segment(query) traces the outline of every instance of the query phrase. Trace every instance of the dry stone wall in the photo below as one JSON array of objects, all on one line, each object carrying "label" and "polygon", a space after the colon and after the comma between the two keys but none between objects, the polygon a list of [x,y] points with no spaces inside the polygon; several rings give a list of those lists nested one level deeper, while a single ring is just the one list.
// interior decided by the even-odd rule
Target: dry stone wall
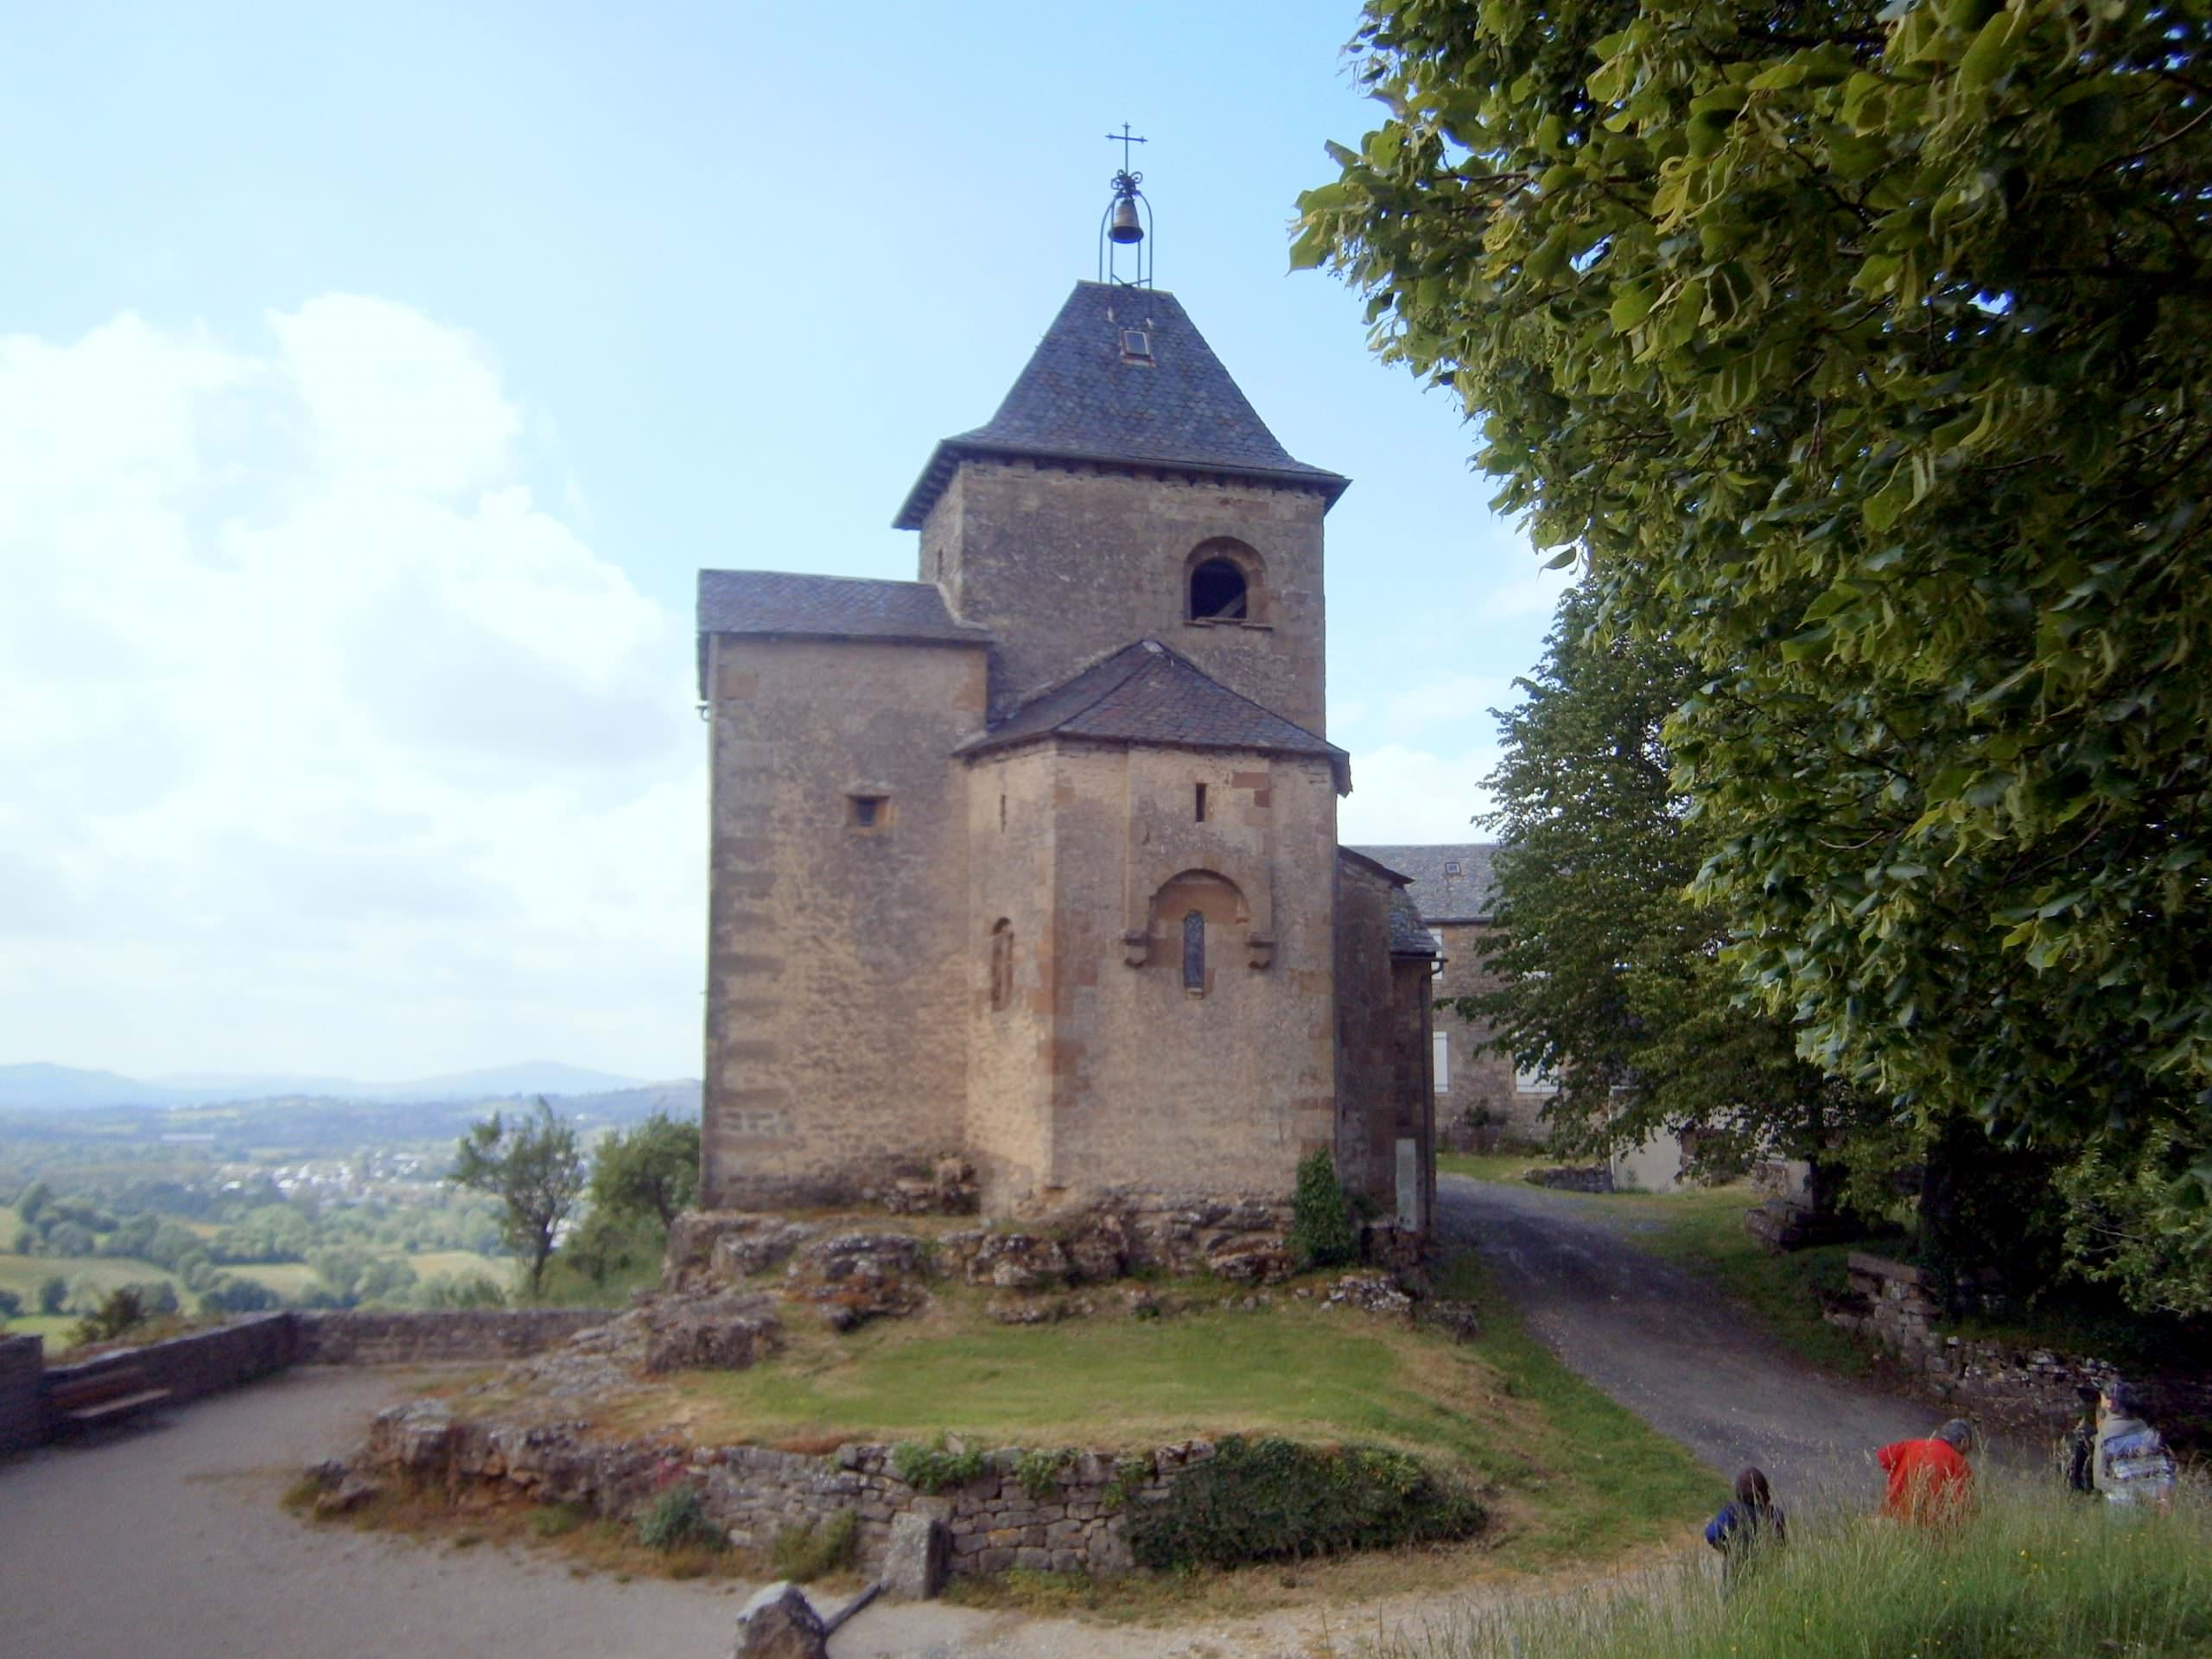
[{"label": "dry stone wall", "polygon": [[[1868,1338],[1894,1357],[1939,1395],[1970,1414],[2018,1428],[2055,1428],[2072,1421],[2078,1409],[2077,1389],[2102,1386],[2121,1373],[2112,1363],[1997,1340],[1964,1338],[1942,1330],[1943,1308],[1926,1269],[1864,1252],[1853,1252],[1847,1260],[1853,1294],[1827,1313],[1829,1322]],[[2183,1444],[2202,1438],[2202,1427],[2212,1423],[2212,1383],[2203,1377],[2130,1376],[2146,1396],[2151,1416]]]},{"label": "dry stone wall", "polygon": [[821,1457],[748,1445],[688,1448],[653,1441],[596,1442],[573,1425],[459,1420],[443,1401],[424,1401],[388,1409],[377,1419],[364,1458],[368,1475],[398,1473],[439,1482],[472,1479],[505,1484],[534,1501],[583,1503],[602,1515],[628,1519],[659,1494],[686,1480],[696,1484],[706,1511],[738,1547],[768,1548],[781,1530],[824,1523],[845,1510],[858,1516],[858,1551],[865,1568],[880,1568],[898,1517],[910,1514],[944,1522],[950,1541],[950,1570],[956,1574],[990,1573],[1013,1568],[1107,1574],[1131,1564],[1122,1525],[1129,1507],[1163,1497],[1184,1470],[1216,1455],[1212,1442],[1197,1439],[1131,1457],[1071,1451],[1040,1466],[1017,1447],[982,1452],[974,1478],[930,1493],[900,1478],[894,1446],[855,1443]]},{"label": "dry stone wall", "polygon": [[444,1310],[340,1310],[290,1314],[296,1333],[292,1363],[340,1365],[441,1363],[518,1358],[554,1347],[584,1330],[607,1323],[613,1310],[564,1307]]}]

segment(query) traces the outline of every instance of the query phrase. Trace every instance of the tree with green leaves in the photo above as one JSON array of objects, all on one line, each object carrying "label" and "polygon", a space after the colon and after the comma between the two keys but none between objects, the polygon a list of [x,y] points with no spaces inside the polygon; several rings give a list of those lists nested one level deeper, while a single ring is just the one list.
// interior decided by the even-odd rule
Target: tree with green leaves
[{"label": "tree with green leaves", "polygon": [[588,1193],[594,1211],[617,1216],[652,1216],[664,1230],[694,1201],[697,1190],[701,1158],[701,1132],[697,1122],[677,1122],[658,1110],[626,1131],[608,1134],[594,1152]]},{"label": "tree with green leaves", "polygon": [[[1677,780],[1714,838],[1697,886],[1728,923],[1730,966],[1796,1020],[1803,1052],[1827,1071],[1914,1110],[1931,1147],[1970,1118],[2004,1140],[2099,1160],[2098,1190],[2155,1211],[2129,1234],[2149,1255],[2119,1278],[2139,1300],[2212,1266],[2212,584],[2202,576],[2212,508],[2212,79],[2206,10],[2146,0],[1904,0],[1777,6],[1740,0],[1573,0],[1540,10],[1501,0],[1374,0],[1356,43],[1359,76],[1389,114],[1357,149],[1333,147],[1338,176],[1303,196],[1294,264],[1327,264],[1367,293],[1377,349],[1460,397],[1478,424],[1478,461],[1560,563],[1580,553],[1611,613],[1643,639],[1669,641],[1704,677],[1666,732]],[[2080,1236],[2088,1272],[2114,1265],[2093,1228]]]},{"label": "tree with green leaves", "polygon": [[1578,588],[1562,599],[1541,666],[1519,683],[1523,701],[1500,712],[1503,758],[1487,782],[1498,805],[1484,821],[1503,842],[1493,861],[1495,926],[1481,950],[1499,988],[1458,1001],[1457,1013],[1490,1023],[1491,1046],[1559,1080],[1546,1119],[1561,1149],[1603,1154],[1662,1131],[1693,1132],[1705,1160],[1726,1161],[1769,1147],[1811,1161],[1825,1197],[1840,1133],[1881,1115],[1880,1109],[1799,1058],[1788,1018],[1755,1007],[1719,957],[1726,942],[1724,920],[1687,893],[1712,847],[1711,833],[1674,788],[1662,728],[1701,677],[1679,654],[1612,626],[1597,595]]},{"label": "tree with green leaves", "polygon": [[501,1205],[500,1236],[505,1247],[525,1262],[530,1294],[535,1299],[560,1231],[586,1187],[586,1167],[573,1127],[561,1119],[542,1096],[532,1112],[507,1120],[499,1113],[475,1124],[460,1141],[449,1179],[460,1185],[489,1194]]}]

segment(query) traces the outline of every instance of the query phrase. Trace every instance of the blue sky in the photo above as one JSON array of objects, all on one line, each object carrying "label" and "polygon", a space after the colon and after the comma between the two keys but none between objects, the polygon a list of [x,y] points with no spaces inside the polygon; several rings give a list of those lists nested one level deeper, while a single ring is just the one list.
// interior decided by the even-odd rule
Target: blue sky
[{"label": "blue sky", "polygon": [[702,564],[912,577],[915,547],[888,522],[935,439],[986,419],[1074,280],[1091,276],[1118,124],[1133,121],[1158,228],[1158,269],[1291,452],[1356,480],[1329,521],[1331,735],[1356,756],[1346,841],[1459,836],[1494,750],[1490,708],[1535,658],[1558,583],[1485,505],[1457,410],[1366,353],[1358,300],[1327,277],[1285,272],[1294,198],[1330,171],[1321,146],[1371,124],[1340,67],[1357,12],[1345,4],[775,7],[46,7],[15,17],[0,74],[0,190],[13,251],[1,290],[0,569],[20,602],[0,618],[0,759],[21,785],[1,807],[0,1053],[155,1073],[261,1066],[397,1077],[545,1055],[642,1075],[696,1072],[703,830],[701,757],[684,682],[693,572]]}]

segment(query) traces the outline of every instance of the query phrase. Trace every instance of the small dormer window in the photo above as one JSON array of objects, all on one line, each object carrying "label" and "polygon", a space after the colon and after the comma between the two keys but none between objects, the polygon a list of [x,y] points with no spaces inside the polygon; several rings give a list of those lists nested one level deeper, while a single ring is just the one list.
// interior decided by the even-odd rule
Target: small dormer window
[{"label": "small dormer window", "polygon": [[1124,329],[1121,331],[1122,353],[1124,359],[1150,363],[1153,359],[1148,332],[1141,329]]},{"label": "small dormer window", "polygon": [[1444,874],[1447,877],[1457,877],[1462,874],[1462,865],[1456,861],[1447,861],[1444,867]]}]

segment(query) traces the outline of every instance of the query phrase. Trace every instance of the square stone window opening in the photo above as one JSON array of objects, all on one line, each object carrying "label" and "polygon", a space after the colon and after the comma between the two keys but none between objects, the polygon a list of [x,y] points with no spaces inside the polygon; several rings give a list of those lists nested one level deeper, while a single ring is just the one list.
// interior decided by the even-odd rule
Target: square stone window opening
[{"label": "square stone window opening", "polygon": [[854,830],[874,830],[887,828],[891,817],[889,797],[880,793],[854,791],[847,795],[847,824]]}]

